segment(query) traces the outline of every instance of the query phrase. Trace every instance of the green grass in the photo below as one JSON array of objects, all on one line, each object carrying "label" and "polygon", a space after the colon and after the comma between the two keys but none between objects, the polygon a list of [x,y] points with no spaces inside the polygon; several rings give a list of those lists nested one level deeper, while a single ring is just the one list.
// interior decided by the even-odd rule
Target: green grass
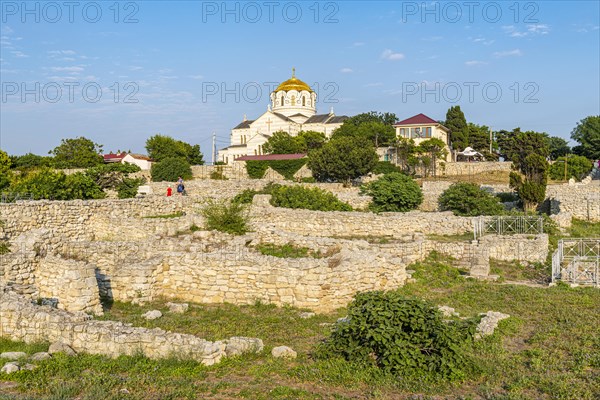
[{"label": "green grass", "polygon": [[166,219],[182,217],[184,214],[185,213],[181,211],[177,211],[177,212],[170,214],[166,214],[158,215],[146,216],[142,218],[153,219]]},{"label": "green grass", "polygon": [[472,231],[468,231],[462,234],[450,235],[446,235],[428,234],[426,239],[442,242],[458,242],[471,241],[474,239],[474,235]]},{"label": "green grass", "polygon": [[2,255],[10,253],[10,245],[6,242],[4,241],[0,241],[0,255]]},{"label": "green grass", "polygon": [[271,256],[282,258],[305,258],[309,257],[316,258],[321,258],[328,257],[340,251],[339,248],[333,248],[323,253],[319,251],[314,251],[306,247],[297,246],[292,243],[288,243],[283,245],[279,245],[268,243],[261,243],[255,246],[255,247],[261,254]]},{"label": "green grass", "polygon": [[569,236],[576,238],[585,238],[600,237],[600,223],[594,223],[574,218],[572,220],[572,225],[569,231]]}]

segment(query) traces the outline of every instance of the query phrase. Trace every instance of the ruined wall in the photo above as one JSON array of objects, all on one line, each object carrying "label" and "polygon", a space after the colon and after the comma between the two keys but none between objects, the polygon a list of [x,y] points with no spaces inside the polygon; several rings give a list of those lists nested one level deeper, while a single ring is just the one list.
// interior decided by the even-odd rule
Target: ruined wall
[{"label": "ruined wall", "polygon": [[596,222],[600,222],[600,184],[596,181],[592,181],[588,183],[570,183],[559,185],[549,185],[546,190],[546,196],[549,200],[550,204],[550,210],[551,214],[567,213],[576,218]]},{"label": "ruined wall", "polygon": [[464,175],[472,175],[481,173],[494,171],[505,172],[509,172],[511,169],[511,162],[447,162],[444,169],[437,169],[443,175],[449,176]]}]

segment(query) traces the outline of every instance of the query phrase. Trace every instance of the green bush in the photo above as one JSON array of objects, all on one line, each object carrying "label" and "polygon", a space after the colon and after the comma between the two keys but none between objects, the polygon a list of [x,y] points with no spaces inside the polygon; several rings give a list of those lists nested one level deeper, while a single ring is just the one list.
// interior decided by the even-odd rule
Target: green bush
[{"label": "green bush", "polygon": [[507,202],[511,202],[518,201],[519,199],[518,195],[516,193],[512,192],[499,192],[501,193],[496,193],[495,196],[496,197],[503,203]]},{"label": "green bush", "polygon": [[426,382],[438,379],[457,380],[463,379],[471,363],[465,352],[466,343],[470,342],[475,330],[475,320],[468,320],[444,322],[441,313],[433,306],[421,300],[406,297],[396,292],[372,291],[357,294],[348,307],[348,315],[345,320],[338,322],[329,339],[317,347],[315,354],[316,358],[342,357],[349,361],[364,365],[374,364],[383,370],[407,378],[417,378]]},{"label": "green bush", "polygon": [[124,178],[120,185],[117,188],[118,196],[120,199],[129,198],[134,198],[137,194],[139,186],[146,182],[141,178]]},{"label": "green bush", "polygon": [[232,199],[232,203],[243,204],[251,204],[255,195],[260,193],[260,191],[258,191],[251,189],[245,189],[245,190],[239,193]]},{"label": "green bush", "polygon": [[253,179],[261,179],[263,178],[268,167],[268,163],[266,161],[256,160],[250,160],[245,162],[247,172],[249,177]]},{"label": "green bush", "polygon": [[152,179],[154,182],[167,181],[173,182],[178,180],[180,176],[184,179],[192,179],[192,173],[190,165],[185,159],[176,157],[168,158],[152,165],[151,172]]},{"label": "green bush", "polygon": [[352,207],[348,204],[339,200],[335,195],[319,188],[310,188],[294,185],[296,186],[276,186],[270,190],[271,198],[271,202],[272,206],[296,209],[303,209],[323,211],[352,211]]},{"label": "green bush", "polygon": [[9,191],[14,193],[23,194],[31,194],[34,199],[68,200],[79,199],[95,199],[104,198],[105,194],[97,184],[87,175],[83,173],[76,173],[68,176],[62,172],[56,171],[46,168],[41,169],[28,172],[20,175],[10,187]]},{"label": "green bush", "polygon": [[438,201],[441,211],[451,210],[455,215],[469,216],[490,215],[498,215],[504,213],[504,208],[499,198],[480,188],[477,184],[465,182],[460,182],[452,185],[442,193]]},{"label": "green bush", "polygon": [[301,159],[283,160],[276,160],[268,161],[268,165],[274,170],[280,174],[286,179],[291,180],[293,179],[295,174],[306,164],[307,160],[305,157]]},{"label": "green bush", "polygon": [[372,173],[375,174],[386,174],[396,172],[402,172],[402,169],[388,161],[378,161],[374,168],[373,169]]},{"label": "green bush", "polygon": [[249,218],[243,205],[239,203],[218,203],[210,201],[202,210],[201,213],[205,219],[205,228],[208,230],[215,230],[236,235],[241,235],[246,233],[248,229]]},{"label": "green bush", "polygon": [[322,148],[312,151],[309,155],[308,166],[311,170],[314,178],[319,181],[324,182],[332,182],[332,181],[348,183],[352,180],[365,175],[372,171],[378,161],[378,157],[375,149],[373,145],[370,141],[364,139],[351,137],[342,137],[328,141]]},{"label": "green bush", "polygon": [[422,203],[423,199],[422,191],[418,184],[411,178],[401,173],[395,172],[382,176],[377,180],[361,187],[361,193],[370,195],[373,200],[369,207],[372,211],[379,212],[403,212],[415,209]]},{"label": "green bush", "polygon": [[112,163],[110,164],[105,164],[95,167],[86,169],[85,174],[88,176],[102,189],[114,189],[119,190],[118,188],[122,185],[125,178],[128,174],[141,171],[140,167],[134,164],[126,163]]},{"label": "green bush", "polygon": [[[567,172],[566,176],[567,180],[572,177],[579,181],[580,181],[588,175],[592,169],[593,165],[591,161],[585,157],[574,155],[569,155],[567,161]],[[564,180],[565,176],[565,157],[560,157],[550,166],[549,173],[550,178],[554,180]]]}]

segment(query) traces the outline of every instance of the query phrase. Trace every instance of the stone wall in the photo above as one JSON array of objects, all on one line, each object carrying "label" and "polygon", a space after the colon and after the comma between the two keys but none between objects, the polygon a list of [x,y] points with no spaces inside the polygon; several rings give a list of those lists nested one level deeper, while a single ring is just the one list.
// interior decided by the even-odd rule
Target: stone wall
[{"label": "stone wall", "polygon": [[548,185],[546,192],[546,196],[549,200],[551,214],[568,213],[573,217],[584,220],[596,222],[600,222],[600,184],[596,181],[592,181],[588,183],[570,183],[559,185]]},{"label": "stone wall", "polygon": [[507,172],[511,171],[511,162],[447,162],[444,169],[438,169],[441,173],[441,175],[451,176],[464,175],[472,175],[481,173],[494,171]]},{"label": "stone wall", "polygon": [[33,305],[30,301],[0,286],[0,336],[29,343],[42,342],[61,342],[68,345],[76,351],[111,356],[142,354],[150,358],[163,358],[174,356],[193,359],[207,365],[216,364],[231,351],[232,346],[245,351],[262,351],[262,340],[247,338],[232,338],[223,341],[211,342],[192,335],[167,332],[158,328],[154,329],[140,328],[118,322],[90,320],[88,315],[81,313],[72,313],[44,306]]}]

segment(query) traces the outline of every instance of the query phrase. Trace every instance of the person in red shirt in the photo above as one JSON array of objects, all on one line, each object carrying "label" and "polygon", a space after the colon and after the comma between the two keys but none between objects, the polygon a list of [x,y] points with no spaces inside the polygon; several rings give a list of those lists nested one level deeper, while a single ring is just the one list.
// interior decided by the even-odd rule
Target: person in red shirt
[{"label": "person in red shirt", "polygon": [[169,186],[167,189],[167,197],[171,197],[172,195],[172,188]]}]

